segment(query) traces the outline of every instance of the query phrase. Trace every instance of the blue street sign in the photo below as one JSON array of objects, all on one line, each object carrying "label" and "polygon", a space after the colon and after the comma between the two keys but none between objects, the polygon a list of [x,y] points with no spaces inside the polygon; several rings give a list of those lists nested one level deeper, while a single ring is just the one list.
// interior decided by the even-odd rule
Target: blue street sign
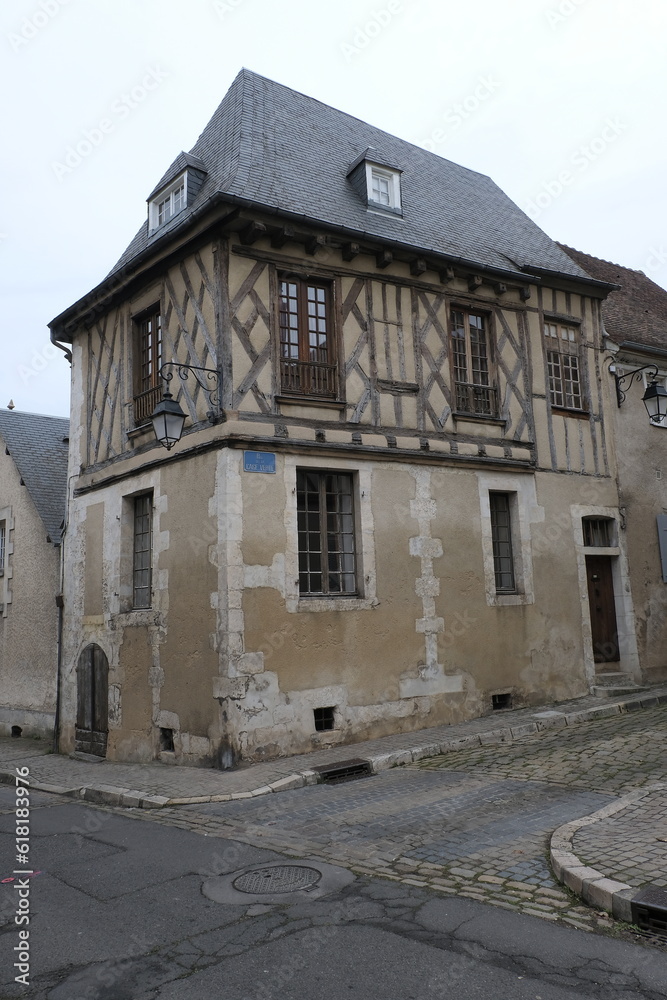
[{"label": "blue street sign", "polygon": [[274,453],[259,452],[253,451],[244,451],[244,471],[249,472],[271,474],[275,474],[276,470],[276,457]]}]

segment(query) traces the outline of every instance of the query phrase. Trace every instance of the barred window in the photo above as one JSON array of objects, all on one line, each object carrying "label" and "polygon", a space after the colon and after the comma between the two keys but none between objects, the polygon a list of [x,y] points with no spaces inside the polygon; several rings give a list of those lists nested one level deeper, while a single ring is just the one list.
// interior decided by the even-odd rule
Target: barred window
[{"label": "barred window", "polygon": [[134,498],[134,533],[133,556],[133,608],[151,608],[152,549],[152,494],[145,494]]},{"label": "barred window", "polygon": [[357,591],[353,491],[353,475],[305,470],[297,470],[297,513],[299,572],[299,589],[301,595],[355,595]]},{"label": "barred window", "polygon": [[451,332],[455,402],[455,411],[477,415],[496,416],[495,390],[491,383],[489,349],[486,318],[483,314],[453,309],[451,315]]},{"label": "barred window", "polygon": [[584,545],[588,547],[609,547],[613,545],[612,536],[612,531],[614,523],[613,519],[609,518],[585,517],[582,521]]},{"label": "barred window", "polygon": [[516,586],[511,521],[511,493],[490,492],[489,496],[490,504],[491,528],[496,591],[500,593],[516,593]]},{"label": "barred window", "polygon": [[547,343],[547,364],[550,402],[554,406],[572,409],[583,409],[582,402],[581,377],[579,357],[579,340],[578,331],[575,327],[552,323],[545,323],[544,331]]}]

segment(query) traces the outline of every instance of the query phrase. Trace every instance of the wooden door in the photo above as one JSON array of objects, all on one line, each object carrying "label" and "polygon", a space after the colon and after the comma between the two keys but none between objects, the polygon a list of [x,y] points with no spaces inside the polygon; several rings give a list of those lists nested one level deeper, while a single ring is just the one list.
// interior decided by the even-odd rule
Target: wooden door
[{"label": "wooden door", "polygon": [[106,755],[108,728],[108,662],[102,648],[92,643],[82,651],[77,666],[77,716],[75,738],[75,750],[92,754],[102,757]]},{"label": "wooden door", "polygon": [[617,662],[620,658],[618,643],[617,626],[613,585],[611,556],[586,555],[586,563],[594,658],[596,663]]}]

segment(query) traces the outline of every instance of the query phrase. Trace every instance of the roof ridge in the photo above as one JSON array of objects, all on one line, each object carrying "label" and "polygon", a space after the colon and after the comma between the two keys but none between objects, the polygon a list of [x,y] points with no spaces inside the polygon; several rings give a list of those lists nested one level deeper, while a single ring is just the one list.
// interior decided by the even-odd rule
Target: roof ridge
[{"label": "roof ridge", "polygon": [[12,418],[23,416],[39,417],[45,419],[61,421],[69,425],[70,421],[70,417],[62,417],[50,414],[43,414],[30,411],[24,411],[17,409],[10,410],[8,409],[0,409],[0,415],[4,415],[11,414]]},{"label": "roof ridge", "polygon": [[637,268],[632,268],[614,261],[603,258],[597,256],[567,245],[559,241],[555,241],[566,253],[571,250],[573,253],[580,254],[584,257],[628,271],[641,275],[651,281],[650,277],[643,271]]}]

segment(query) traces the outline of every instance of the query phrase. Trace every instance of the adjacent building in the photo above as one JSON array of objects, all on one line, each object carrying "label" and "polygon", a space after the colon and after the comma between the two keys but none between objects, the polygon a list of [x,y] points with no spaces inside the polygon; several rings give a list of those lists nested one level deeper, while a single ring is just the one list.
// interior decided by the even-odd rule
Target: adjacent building
[{"label": "adjacent building", "polygon": [[651,682],[667,679],[667,422],[649,423],[642,399],[643,393],[654,377],[667,387],[667,292],[643,273],[563,247],[570,257],[594,277],[619,285],[603,303],[602,316],[608,351],[608,363],[619,384],[617,404],[613,409],[612,431],[617,442],[619,495],[621,526],[626,535],[631,590],[634,601],[637,643],[643,678]]},{"label": "adjacent building", "polygon": [[65,514],[69,423],[66,419],[0,409],[0,735],[52,737],[56,712],[61,586],[60,570],[61,536]]},{"label": "adjacent building", "polygon": [[[191,151],[180,153],[148,197],[147,219],[107,279],[51,323],[51,338],[72,353],[71,493],[65,572],[68,587],[62,661],[61,745],[127,760],[162,759],[222,766],[470,718],[504,707],[557,701],[586,694],[609,666],[640,678],[613,434],[614,384],[606,368],[602,306],[615,281],[595,277],[546,236],[489,178],[451,163],[302,94],[243,70]],[[183,437],[168,451],[156,443],[150,418],[166,384],[187,415]],[[616,613],[613,634],[605,632],[589,601],[590,558],[608,558],[608,602]]]}]

